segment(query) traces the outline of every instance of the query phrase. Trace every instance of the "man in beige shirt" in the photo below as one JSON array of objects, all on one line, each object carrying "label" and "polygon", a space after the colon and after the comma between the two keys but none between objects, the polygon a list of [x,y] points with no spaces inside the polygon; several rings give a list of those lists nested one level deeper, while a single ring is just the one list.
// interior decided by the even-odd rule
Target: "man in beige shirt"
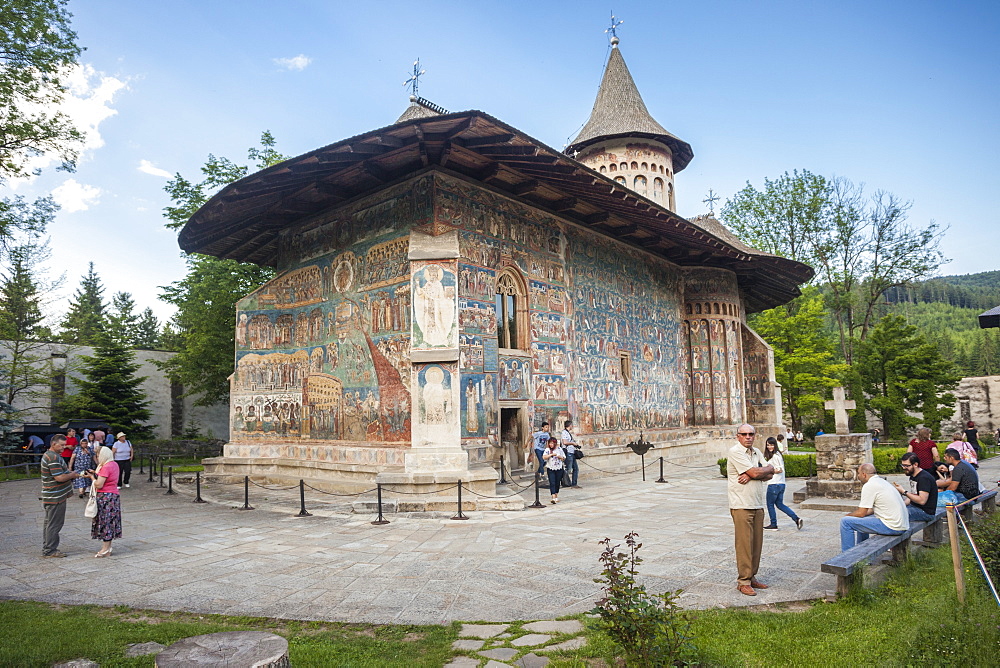
[{"label": "man in beige shirt", "polygon": [[762,550],[764,519],[764,508],[766,504],[766,483],[774,474],[773,466],[767,465],[760,450],[754,447],[755,429],[751,424],[741,424],[737,430],[737,443],[728,451],[727,464],[728,492],[729,505],[734,524],[736,558],[738,571],[738,591],[749,596],[756,596],[756,589],[766,589],[767,585],[756,579]]}]

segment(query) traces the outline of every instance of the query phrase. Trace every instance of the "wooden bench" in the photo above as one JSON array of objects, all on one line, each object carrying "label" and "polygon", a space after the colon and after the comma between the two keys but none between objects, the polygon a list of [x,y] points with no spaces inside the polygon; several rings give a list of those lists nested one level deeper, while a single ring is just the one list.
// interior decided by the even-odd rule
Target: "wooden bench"
[{"label": "wooden bench", "polygon": [[[871,535],[868,539],[841,553],[821,565],[821,571],[837,575],[837,593],[841,596],[847,595],[853,587],[862,585],[862,567],[877,561],[886,551],[892,551],[892,562],[902,562],[907,558],[912,537],[916,532],[923,531],[921,544],[936,545],[943,542],[943,528],[946,522],[946,508],[939,508],[933,520],[922,522],[911,522],[909,530],[899,535]],[[997,490],[992,490],[979,496],[974,503],[967,504],[960,511],[967,522],[972,521],[974,504],[980,504],[987,514],[995,511]]]}]

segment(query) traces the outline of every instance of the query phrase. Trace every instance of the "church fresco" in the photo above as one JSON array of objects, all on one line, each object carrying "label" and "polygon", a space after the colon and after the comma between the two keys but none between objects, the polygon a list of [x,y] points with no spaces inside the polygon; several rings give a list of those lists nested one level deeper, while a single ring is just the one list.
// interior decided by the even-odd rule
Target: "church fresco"
[{"label": "church fresco", "polygon": [[411,349],[458,348],[458,337],[459,325],[456,315],[457,278],[455,268],[445,261],[412,263],[413,318],[414,322]]},{"label": "church fresco", "polygon": [[[686,361],[677,351],[682,347],[680,307],[681,272],[668,263],[641,256],[622,244],[567,225],[567,265],[572,296],[572,317],[569,326],[576,355],[569,355],[569,410],[577,409],[581,433],[675,427],[685,424],[685,395],[682,389]],[[622,376],[622,353],[630,356],[631,378],[627,380]]]},{"label": "church fresco", "polygon": [[491,434],[495,434],[497,410],[497,394],[495,386],[495,374],[462,373],[461,416],[462,438],[485,438]]},{"label": "church fresco", "polygon": [[499,368],[499,390],[498,395],[500,400],[526,400],[530,398],[530,360],[518,357],[501,357]]},{"label": "church fresco", "polygon": [[[410,436],[410,346],[411,304],[409,247],[405,213],[423,210],[425,218],[431,214],[428,184],[419,180],[373,202],[361,203],[353,212],[337,212],[336,219],[320,224],[313,230],[285,234],[282,241],[284,267],[276,277],[237,304],[236,363],[232,389],[233,441],[262,441],[296,438],[316,441],[407,442]],[[296,254],[307,259],[296,263],[291,260]],[[316,254],[311,244],[325,251]],[[345,248],[335,242],[350,242]]]},{"label": "church fresco", "polygon": [[774,410],[775,406],[773,388],[770,380],[769,353],[766,344],[745,327],[742,332],[742,339],[744,355],[744,372],[746,404],[746,418],[749,423],[764,423],[775,422]]}]

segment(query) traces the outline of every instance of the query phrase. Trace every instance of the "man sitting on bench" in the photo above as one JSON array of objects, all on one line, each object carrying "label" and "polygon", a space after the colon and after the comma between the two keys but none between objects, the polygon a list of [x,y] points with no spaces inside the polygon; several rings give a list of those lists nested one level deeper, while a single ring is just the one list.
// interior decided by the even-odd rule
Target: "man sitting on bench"
[{"label": "man sitting on bench", "polygon": [[910,522],[931,521],[935,519],[938,491],[936,481],[930,473],[920,468],[919,457],[914,453],[910,452],[902,455],[901,460],[901,466],[909,477],[910,483],[910,490],[905,489],[897,483],[892,484],[902,496],[907,506]]},{"label": "man sitting on bench", "polygon": [[887,480],[877,475],[873,464],[865,463],[858,468],[857,479],[863,483],[859,508],[840,520],[841,550],[845,551],[868,539],[869,534],[888,535],[900,535],[909,529],[909,519],[906,505],[900,495]]},{"label": "man sitting on bench", "polygon": [[945,489],[955,491],[960,503],[979,495],[980,491],[979,477],[975,469],[969,464],[961,459],[961,455],[957,449],[949,448],[944,452],[944,461],[952,468],[951,475],[951,481]]}]

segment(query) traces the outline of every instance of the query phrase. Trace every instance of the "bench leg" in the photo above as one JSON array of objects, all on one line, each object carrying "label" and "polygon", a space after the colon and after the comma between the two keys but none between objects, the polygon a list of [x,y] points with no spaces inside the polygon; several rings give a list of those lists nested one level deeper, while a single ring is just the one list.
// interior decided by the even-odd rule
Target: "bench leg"
[{"label": "bench leg", "polygon": [[943,529],[941,521],[935,521],[926,528],[924,530],[922,534],[924,542],[939,544],[943,542]]},{"label": "bench leg", "polygon": [[844,597],[848,595],[854,590],[862,586],[863,580],[862,571],[858,570],[850,574],[837,576],[837,591],[838,597]]},{"label": "bench leg", "polygon": [[910,538],[890,548],[891,550],[892,558],[894,563],[904,563],[908,557],[910,542]]},{"label": "bench leg", "polygon": [[982,507],[983,511],[987,514],[993,514],[996,510],[996,497],[995,496],[985,499],[982,503]]},{"label": "bench leg", "polygon": [[970,504],[963,507],[960,511],[962,517],[967,525],[974,521],[973,505]]}]

